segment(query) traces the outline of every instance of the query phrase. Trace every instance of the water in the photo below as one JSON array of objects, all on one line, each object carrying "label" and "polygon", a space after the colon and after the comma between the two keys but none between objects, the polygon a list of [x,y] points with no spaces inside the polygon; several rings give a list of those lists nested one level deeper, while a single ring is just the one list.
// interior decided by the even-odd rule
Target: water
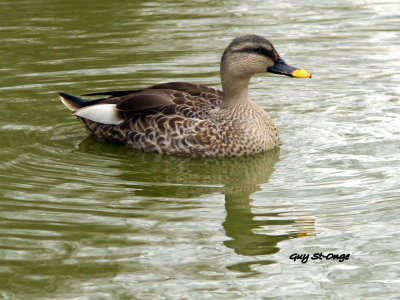
[{"label": "water", "polygon": [[[89,2],[52,0],[28,1],[0,1],[0,76],[0,299],[399,299],[399,232],[400,116],[399,101],[400,63],[399,2],[394,0],[371,1],[238,1],[104,1]],[[270,113],[280,128],[283,143],[280,150],[242,159],[201,159],[170,157],[132,151],[91,138],[55,96],[60,90],[74,94],[96,91],[137,88],[168,81],[189,81],[219,87],[219,61],[222,51],[235,36],[254,33],[270,38],[288,63],[310,70],[315,76],[309,80],[299,80],[271,75],[259,75],[252,80],[252,98]],[[294,254],[350,254],[349,260],[308,260],[306,264],[288,258]]]}]

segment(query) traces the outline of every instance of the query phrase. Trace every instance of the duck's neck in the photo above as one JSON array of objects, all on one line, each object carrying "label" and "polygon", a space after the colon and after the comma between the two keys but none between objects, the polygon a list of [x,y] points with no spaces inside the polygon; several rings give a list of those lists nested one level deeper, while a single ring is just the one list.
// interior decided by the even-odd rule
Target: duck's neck
[{"label": "duck's neck", "polygon": [[228,72],[221,71],[221,79],[223,91],[223,101],[220,107],[227,107],[234,106],[238,104],[244,104],[250,102],[249,91],[249,87],[250,77],[236,77],[235,74],[228,74]]}]

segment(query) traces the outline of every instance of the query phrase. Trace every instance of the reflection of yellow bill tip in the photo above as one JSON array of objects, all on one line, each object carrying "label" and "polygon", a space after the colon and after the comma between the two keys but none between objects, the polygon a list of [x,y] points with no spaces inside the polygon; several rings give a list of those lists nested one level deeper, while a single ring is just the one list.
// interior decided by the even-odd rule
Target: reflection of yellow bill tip
[{"label": "reflection of yellow bill tip", "polygon": [[292,74],[294,77],[301,78],[311,78],[312,76],[312,74],[303,69],[299,69],[294,71],[293,70]]}]

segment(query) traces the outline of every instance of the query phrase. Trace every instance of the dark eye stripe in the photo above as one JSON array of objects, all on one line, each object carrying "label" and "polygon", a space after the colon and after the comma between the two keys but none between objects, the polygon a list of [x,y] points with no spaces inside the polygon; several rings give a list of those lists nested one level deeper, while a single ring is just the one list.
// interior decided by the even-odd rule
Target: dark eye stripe
[{"label": "dark eye stripe", "polygon": [[250,48],[246,48],[238,50],[234,50],[233,52],[240,53],[250,53],[262,55],[270,58],[274,60],[274,61],[276,60],[276,56],[272,50],[269,50],[263,47],[248,47]]}]

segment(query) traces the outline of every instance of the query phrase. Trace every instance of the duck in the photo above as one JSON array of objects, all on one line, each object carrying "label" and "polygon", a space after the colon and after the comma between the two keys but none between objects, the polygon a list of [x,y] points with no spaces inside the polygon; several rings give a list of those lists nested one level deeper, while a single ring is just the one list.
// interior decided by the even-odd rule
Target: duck
[{"label": "duck", "polygon": [[[63,92],[59,93],[62,103],[82,122],[89,132],[98,138],[109,142],[121,144],[133,149],[168,155],[199,157],[238,157],[252,155],[272,149],[280,145],[279,131],[273,120],[267,112],[255,102],[250,99],[249,90],[250,79],[253,75],[266,72],[298,78],[311,78],[312,74],[303,69],[288,65],[281,57],[273,45],[267,38],[257,35],[244,35],[233,39],[223,53],[220,64],[221,90],[199,84],[184,82],[168,82],[140,89],[87,93],[78,97]],[[101,98],[93,100],[86,98],[94,96]]]}]

